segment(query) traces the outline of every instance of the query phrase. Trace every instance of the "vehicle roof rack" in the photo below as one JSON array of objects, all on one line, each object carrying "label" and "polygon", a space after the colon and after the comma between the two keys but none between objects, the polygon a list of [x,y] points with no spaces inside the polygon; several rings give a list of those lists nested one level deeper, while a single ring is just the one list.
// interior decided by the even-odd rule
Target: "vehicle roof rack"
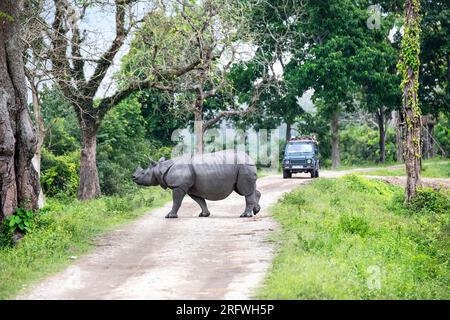
[{"label": "vehicle roof rack", "polygon": [[318,144],[318,141],[317,141],[315,136],[313,135],[305,135],[301,136],[293,137],[288,141],[310,141],[316,144]]}]

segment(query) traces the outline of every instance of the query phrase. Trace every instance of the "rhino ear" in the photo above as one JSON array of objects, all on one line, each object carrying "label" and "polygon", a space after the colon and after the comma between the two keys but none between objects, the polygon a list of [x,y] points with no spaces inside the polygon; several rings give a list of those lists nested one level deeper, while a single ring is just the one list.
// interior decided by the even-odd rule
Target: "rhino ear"
[{"label": "rhino ear", "polygon": [[166,158],[165,157],[161,157],[159,160],[159,162],[167,161],[166,160]]},{"label": "rhino ear", "polygon": [[153,167],[155,166],[159,163],[153,160],[150,160],[150,165],[148,166]]}]

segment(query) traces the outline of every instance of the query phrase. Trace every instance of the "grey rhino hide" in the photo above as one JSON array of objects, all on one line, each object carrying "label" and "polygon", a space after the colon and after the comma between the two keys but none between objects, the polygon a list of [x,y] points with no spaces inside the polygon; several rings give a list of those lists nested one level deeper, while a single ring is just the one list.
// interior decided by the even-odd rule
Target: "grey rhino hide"
[{"label": "grey rhino hide", "polygon": [[[210,214],[207,208],[205,200],[221,200],[226,198],[234,191],[245,197],[246,203],[246,207],[244,212],[240,217],[250,217],[254,214],[258,213],[260,209],[258,202],[261,194],[256,188],[256,166],[249,156],[242,151],[227,150],[219,152],[192,156],[188,155],[168,160],[162,158],[157,162],[153,161],[149,168],[141,173],[141,177],[145,178],[152,181],[152,185],[159,185],[164,188],[169,188],[173,190],[173,208],[165,218],[176,218],[178,210],[185,195],[187,194],[199,204],[202,210],[200,216],[204,217]],[[134,181],[138,184],[142,184],[138,179]]]}]

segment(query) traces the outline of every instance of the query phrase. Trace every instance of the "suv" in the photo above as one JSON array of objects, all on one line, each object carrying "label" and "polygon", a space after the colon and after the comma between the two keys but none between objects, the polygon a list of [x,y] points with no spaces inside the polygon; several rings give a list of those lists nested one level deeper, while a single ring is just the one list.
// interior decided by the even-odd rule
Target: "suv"
[{"label": "suv", "polygon": [[317,141],[312,137],[304,136],[302,137],[294,138],[290,139],[286,146],[284,156],[282,163],[283,177],[284,179],[292,177],[292,173],[305,173],[309,172],[312,178],[319,178],[319,170],[318,145]]}]

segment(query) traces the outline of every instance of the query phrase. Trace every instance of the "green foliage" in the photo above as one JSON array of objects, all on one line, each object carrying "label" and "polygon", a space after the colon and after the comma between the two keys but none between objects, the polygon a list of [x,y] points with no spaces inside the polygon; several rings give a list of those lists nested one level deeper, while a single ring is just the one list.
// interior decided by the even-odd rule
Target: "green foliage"
[{"label": "green foliage", "polygon": [[[301,187],[286,195],[273,209],[274,218],[281,224],[282,229],[272,238],[279,246],[278,254],[264,284],[257,297],[267,299],[449,299],[450,277],[448,271],[450,222],[448,194],[429,190],[419,191],[420,195],[414,207],[404,207],[404,193],[402,188],[390,185],[380,181],[366,179],[352,175],[337,179],[317,179],[307,186]],[[372,287],[369,285],[375,277],[381,286]]]},{"label": "green foliage", "polygon": [[169,96],[165,93],[160,92],[156,90],[143,90],[136,96],[141,106],[141,113],[145,121],[146,138],[151,141],[156,146],[168,146],[173,145],[173,141],[171,141],[172,133],[175,130],[186,126],[187,119],[186,115],[180,114],[177,110]]},{"label": "green foliage", "polygon": [[5,20],[10,23],[12,23],[14,21],[14,17],[2,11],[0,11],[0,21]]},{"label": "green foliage", "polygon": [[448,157],[450,154],[450,115],[446,115],[443,113],[441,113],[438,118],[438,121],[435,127],[433,132],[436,139],[440,146],[446,154]]},{"label": "green foliage", "polygon": [[[404,31],[401,44],[401,50],[400,59],[397,67],[402,78],[401,89],[404,94],[404,112],[411,110],[405,120],[407,125],[410,126],[418,121],[421,113],[418,103],[417,97],[419,84],[418,80],[419,74],[420,61],[419,57],[420,51],[420,38],[421,30],[420,23],[421,19],[420,12],[420,0],[405,0],[405,15],[407,12],[410,16],[405,16]],[[404,89],[408,87],[408,91]]]},{"label": "green foliage", "polygon": [[[169,104],[162,95],[154,91],[146,91],[134,94],[125,99],[106,115],[99,130],[97,137],[97,164],[102,192],[108,195],[124,195],[138,189],[130,178],[136,167],[140,165],[147,166],[149,158],[158,159],[163,156],[170,159],[171,147],[165,147],[170,140],[173,127],[179,122],[169,120],[174,118],[158,108],[168,108]],[[41,95],[43,115],[49,128],[42,153],[41,173],[41,181],[44,192],[47,196],[72,197],[76,195],[79,182],[79,175],[80,149],[79,142],[80,136],[77,118],[70,105],[59,90],[44,88]]]},{"label": "green foliage", "polygon": [[[434,159],[430,159],[423,161],[421,173],[421,177],[432,178],[450,178],[450,161],[447,159],[436,158]],[[382,176],[406,176],[405,166],[401,165],[400,167],[388,168],[382,168],[367,172],[360,172],[359,174],[363,175]]]},{"label": "green foliage", "polygon": [[132,195],[127,195],[122,197],[118,196],[105,197],[105,204],[106,208],[109,213],[121,213],[126,214],[138,208],[145,207],[151,207],[155,201],[155,197],[153,194],[149,194],[141,189]]},{"label": "green foliage", "polygon": [[362,237],[366,235],[368,232],[370,228],[369,224],[365,218],[360,216],[344,214],[340,216],[339,223],[339,227],[345,232],[352,234],[356,234]]},{"label": "green foliage", "polygon": [[11,227],[9,227],[9,223],[8,219],[4,219],[0,224],[0,250],[7,248],[9,248],[13,246],[13,242],[12,238],[14,233]]},{"label": "green foliage", "polygon": [[[446,1],[429,1],[421,0],[422,13],[421,28],[422,29],[420,50],[420,59],[421,63],[419,75],[419,96],[422,110],[424,114],[430,113],[437,116],[441,111],[449,115],[450,95],[450,84],[448,76],[448,70],[450,62],[448,55],[450,51],[450,7]],[[448,143],[446,151],[450,150]]]},{"label": "green foliage", "polygon": [[378,194],[383,195],[388,195],[393,192],[392,186],[381,181],[375,180],[369,180],[355,174],[351,174],[343,177],[342,179],[348,189],[353,190],[357,192],[361,192]]},{"label": "green foliage", "polygon": [[33,211],[29,210],[25,210],[21,208],[16,208],[14,214],[6,219],[8,227],[10,228],[12,232],[20,231],[21,232],[28,232],[30,231],[32,226],[33,216],[34,216]]},{"label": "green foliage", "polygon": [[450,214],[450,193],[442,190],[437,191],[430,188],[423,187],[425,188],[419,188],[415,197],[411,201],[408,205],[409,209],[413,212],[417,214],[446,214]]},{"label": "green foliage", "polygon": [[130,177],[138,165],[148,166],[149,158],[158,160],[162,155],[169,159],[171,155],[171,147],[160,147],[160,143],[149,141],[146,135],[146,131],[147,121],[141,113],[141,106],[138,96],[133,96],[124,100],[108,113],[102,123],[102,126],[98,134],[98,153],[97,158],[102,192],[108,195],[118,194],[123,195],[129,193],[137,188]]},{"label": "green foliage", "polygon": [[44,87],[40,94],[40,98],[42,113],[47,130],[46,136],[44,142],[44,146],[47,150],[56,155],[63,155],[68,152],[79,150],[80,146],[80,133],[78,121],[74,111],[68,100],[64,96],[60,90],[53,88]]},{"label": "green foliage", "polygon": [[[366,125],[347,125],[340,132],[340,150],[342,164],[347,165],[369,163],[374,163],[378,161],[380,157],[379,142],[379,134],[377,130]],[[396,153],[395,138],[395,133],[392,127],[387,129],[386,136],[386,162],[394,162]]]},{"label": "green foliage", "polygon": [[71,197],[76,195],[79,182],[79,160],[80,154],[78,150],[68,153],[64,155],[56,156],[44,148],[42,153],[41,174],[41,185],[45,194],[49,196],[60,196]]}]

